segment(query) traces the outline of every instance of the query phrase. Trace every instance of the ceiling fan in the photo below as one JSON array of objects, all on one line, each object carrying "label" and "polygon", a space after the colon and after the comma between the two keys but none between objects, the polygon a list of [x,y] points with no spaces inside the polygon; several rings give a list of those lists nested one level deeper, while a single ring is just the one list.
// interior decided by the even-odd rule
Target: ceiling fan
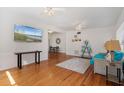
[{"label": "ceiling fan", "polygon": [[77,31],[81,31],[81,30],[86,28],[88,25],[86,21],[86,20],[81,22],[77,21],[72,24],[75,26],[75,30]]}]

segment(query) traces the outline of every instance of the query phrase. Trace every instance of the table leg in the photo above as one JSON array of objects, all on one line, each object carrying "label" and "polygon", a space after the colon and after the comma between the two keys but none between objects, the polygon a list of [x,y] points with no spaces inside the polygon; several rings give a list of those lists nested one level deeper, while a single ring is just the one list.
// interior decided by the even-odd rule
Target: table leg
[{"label": "table leg", "polygon": [[19,69],[20,66],[20,57],[18,53],[17,58],[17,65]]},{"label": "table leg", "polygon": [[37,51],[35,54],[35,63],[37,63]]},{"label": "table leg", "polygon": [[119,78],[119,72],[117,67],[117,78]]},{"label": "table leg", "polygon": [[121,69],[119,67],[118,71],[119,77],[119,84],[121,81]]},{"label": "table leg", "polygon": [[108,66],[106,66],[106,83],[108,83]]},{"label": "table leg", "polygon": [[38,52],[38,65],[40,62],[40,52]]},{"label": "table leg", "polygon": [[19,67],[21,70],[22,66],[22,54],[19,54],[20,65]]}]

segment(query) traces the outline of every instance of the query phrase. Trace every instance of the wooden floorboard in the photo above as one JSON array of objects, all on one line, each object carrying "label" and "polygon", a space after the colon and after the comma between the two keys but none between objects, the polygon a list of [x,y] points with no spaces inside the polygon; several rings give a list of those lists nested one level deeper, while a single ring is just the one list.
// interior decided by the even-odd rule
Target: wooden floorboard
[{"label": "wooden floorboard", "polygon": [[[9,69],[10,70],[2,71],[0,73],[0,85],[3,86],[100,86],[113,85],[110,82],[106,84],[105,78],[106,77],[98,74],[94,74],[93,71],[93,65],[90,66],[87,71],[83,74],[81,74],[74,72],[73,71],[58,67],[55,65],[57,64],[68,59],[74,58],[71,56],[69,56],[62,53],[57,53],[55,54],[51,54],[49,55],[49,59],[40,63],[41,64],[32,64],[24,66],[21,70],[17,68]],[[8,79],[7,72],[8,71],[15,82],[15,83],[11,84],[13,83]]]}]

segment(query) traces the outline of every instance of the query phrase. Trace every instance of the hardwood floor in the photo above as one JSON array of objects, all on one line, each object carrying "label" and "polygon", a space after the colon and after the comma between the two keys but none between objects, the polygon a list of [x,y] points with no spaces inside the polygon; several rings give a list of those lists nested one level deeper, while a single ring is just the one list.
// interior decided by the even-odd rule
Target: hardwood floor
[{"label": "hardwood floor", "polygon": [[20,70],[18,68],[14,68],[9,70],[0,72],[0,85],[2,86],[6,86],[10,85],[15,86],[54,86],[52,85],[57,86],[95,86],[93,85],[98,86],[111,85],[111,83],[106,84],[105,77],[101,75],[93,73],[93,68],[92,64],[84,74],[80,74],[72,71],[55,66],[55,64],[59,63],[65,60],[72,58],[72,56],[68,56],[64,54],[60,53],[58,54],[51,54],[49,55],[49,59],[40,63],[41,64],[32,64],[25,66]]}]

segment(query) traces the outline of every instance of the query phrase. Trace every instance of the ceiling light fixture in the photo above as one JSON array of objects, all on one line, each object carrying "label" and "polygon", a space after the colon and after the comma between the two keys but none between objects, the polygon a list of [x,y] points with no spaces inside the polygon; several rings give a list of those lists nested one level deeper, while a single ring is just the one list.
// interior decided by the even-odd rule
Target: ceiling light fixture
[{"label": "ceiling light fixture", "polygon": [[54,16],[55,14],[55,10],[53,8],[47,7],[46,9],[45,7],[44,13],[45,13],[49,16]]},{"label": "ceiling light fixture", "polygon": [[57,8],[47,7],[45,8],[44,9],[44,13],[48,15],[49,16],[53,16],[59,12],[64,12],[65,10],[65,8]]}]

